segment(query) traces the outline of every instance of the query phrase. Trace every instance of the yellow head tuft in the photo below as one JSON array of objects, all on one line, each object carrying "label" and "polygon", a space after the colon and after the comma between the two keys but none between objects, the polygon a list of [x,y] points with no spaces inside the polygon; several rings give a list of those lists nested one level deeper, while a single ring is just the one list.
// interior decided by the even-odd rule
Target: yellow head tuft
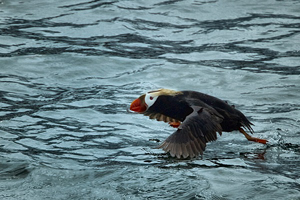
[{"label": "yellow head tuft", "polygon": [[159,96],[163,95],[174,96],[179,94],[183,94],[182,93],[181,91],[177,91],[168,89],[161,88],[163,89],[160,89],[152,91],[146,92],[149,94],[151,94],[151,96]]}]

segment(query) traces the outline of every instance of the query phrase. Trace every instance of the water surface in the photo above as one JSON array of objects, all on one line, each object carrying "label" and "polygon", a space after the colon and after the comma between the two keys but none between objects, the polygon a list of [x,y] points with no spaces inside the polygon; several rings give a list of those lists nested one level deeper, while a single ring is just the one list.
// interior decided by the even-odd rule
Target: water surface
[{"label": "water surface", "polygon": [[[1,0],[0,5],[0,193],[1,199],[178,199],[300,199],[300,122],[300,77],[300,2],[291,0],[287,1],[201,1],[93,1],[71,0],[67,1]],[[154,148],[175,130],[164,123],[151,120],[144,116],[127,112],[130,103],[142,93],[156,88],[169,88],[177,90],[193,90],[207,93],[228,101],[236,106],[254,123],[255,136],[270,140],[268,146],[249,142],[239,132],[225,133],[214,142],[209,143],[203,157],[191,160],[176,160]]]}]

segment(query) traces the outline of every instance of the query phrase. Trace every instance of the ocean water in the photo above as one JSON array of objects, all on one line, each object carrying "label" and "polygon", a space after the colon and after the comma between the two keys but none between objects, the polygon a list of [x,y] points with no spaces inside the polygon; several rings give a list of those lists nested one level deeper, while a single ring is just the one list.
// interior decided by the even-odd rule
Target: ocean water
[{"label": "ocean water", "polygon": [[[300,200],[300,15],[300,2],[292,0],[283,1],[185,0],[124,1],[112,0],[106,1],[90,0],[45,1],[31,0],[0,0],[0,198],[5,200],[76,199],[178,199],[224,200],[239,199],[281,199]],[[249,142],[238,132],[224,133],[217,141],[209,143],[202,157],[190,160],[176,160],[155,147],[175,131],[168,124],[151,120],[144,116],[128,112],[129,104],[144,92],[158,88],[168,88],[178,90],[195,90],[227,100],[244,113],[254,124],[254,136],[267,139],[268,145]]]}]

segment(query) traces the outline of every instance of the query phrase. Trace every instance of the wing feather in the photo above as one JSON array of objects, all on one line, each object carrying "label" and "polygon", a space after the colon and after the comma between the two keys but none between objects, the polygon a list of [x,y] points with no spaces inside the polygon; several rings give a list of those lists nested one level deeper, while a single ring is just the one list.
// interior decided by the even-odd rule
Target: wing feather
[{"label": "wing feather", "polygon": [[152,111],[147,111],[143,113],[145,116],[149,116],[150,119],[156,119],[157,121],[172,122],[179,122],[179,120],[175,119],[160,113],[150,112]]},{"label": "wing feather", "polygon": [[185,143],[181,143],[182,153],[183,158],[187,158],[189,155],[188,150],[187,152],[186,144]]},{"label": "wing feather", "polygon": [[167,138],[159,147],[163,149],[164,151],[169,152],[172,157],[182,158],[186,158],[188,157],[192,158],[202,154],[205,149],[207,142],[213,141],[217,139],[217,131],[220,135],[222,133],[222,129],[220,124],[222,121],[221,115],[214,113],[217,111],[212,111],[208,108],[204,108],[197,106],[192,106],[193,112],[189,115],[186,118],[174,133]]}]

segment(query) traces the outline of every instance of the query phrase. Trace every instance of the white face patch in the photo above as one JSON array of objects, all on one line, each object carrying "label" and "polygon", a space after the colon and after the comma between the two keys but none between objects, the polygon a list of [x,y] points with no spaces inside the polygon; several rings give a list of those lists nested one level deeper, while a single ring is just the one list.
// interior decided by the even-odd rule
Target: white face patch
[{"label": "white face patch", "polygon": [[145,102],[147,105],[147,109],[152,106],[155,102],[157,100],[158,96],[152,93],[146,93],[145,96]]}]

